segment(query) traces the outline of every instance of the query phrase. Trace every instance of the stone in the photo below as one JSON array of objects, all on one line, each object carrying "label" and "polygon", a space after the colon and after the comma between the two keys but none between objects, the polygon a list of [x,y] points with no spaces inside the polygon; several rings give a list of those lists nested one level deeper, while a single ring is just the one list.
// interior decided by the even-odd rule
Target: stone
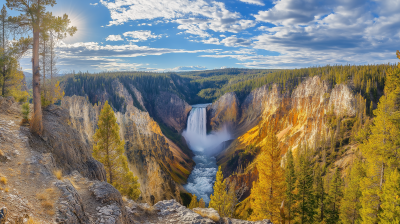
[{"label": "stone", "polygon": [[0,209],[0,224],[5,224],[7,220],[7,212],[8,214],[7,208],[4,207]]},{"label": "stone", "polygon": [[89,218],[85,211],[81,198],[77,191],[73,186],[69,180],[66,179],[62,181],[57,181],[55,185],[61,191],[61,195],[58,201],[58,209],[56,215],[56,222],[65,224],[84,223],[89,223]]},{"label": "stone", "polygon": [[121,206],[123,205],[121,193],[110,184],[106,182],[96,181],[95,182],[89,189],[92,193],[96,199],[102,203],[116,203]]}]

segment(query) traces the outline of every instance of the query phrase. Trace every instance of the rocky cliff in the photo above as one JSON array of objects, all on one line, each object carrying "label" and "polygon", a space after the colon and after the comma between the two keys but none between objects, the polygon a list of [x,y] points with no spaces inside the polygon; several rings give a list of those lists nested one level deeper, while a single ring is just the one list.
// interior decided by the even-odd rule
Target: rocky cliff
[{"label": "rocky cliff", "polygon": [[207,107],[207,118],[208,122],[207,123],[211,126],[211,130],[214,131],[220,130],[224,126],[228,126],[230,130],[235,128],[240,115],[239,112],[239,102],[235,93],[231,92],[232,93],[226,93],[215,102],[208,106]]},{"label": "rocky cliff", "polygon": [[[141,185],[140,189],[142,193],[142,200],[146,202],[151,203],[166,199],[175,199],[180,200],[180,191],[179,184],[184,183],[190,172],[192,164],[189,157],[172,144],[168,144],[168,139],[163,135],[159,126],[146,112],[141,111],[129,103],[124,113],[116,112],[117,121],[120,127],[120,136],[126,141],[125,150],[130,164],[130,168],[139,179]],[[92,145],[92,137],[95,131],[99,113],[101,109],[102,105],[96,105],[92,106],[84,97],[72,96],[74,97],[65,97],[62,101],[61,105],[69,111],[71,115],[71,126],[75,127],[81,134],[81,139]],[[130,102],[127,96],[128,102]]]},{"label": "rocky cliff", "polygon": [[167,125],[175,130],[180,133],[186,128],[186,124],[188,115],[192,107],[179,97],[175,94],[168,92],[161,92],[157,97],[155,101],[155,109],[158,117]]},{"label": "rocky cliff", "polygon": [[[291,95],[282,91],[280,86],[273,84],[268,92],[265,87],[252,92],[246,99],[241,108],[251,111],[247,113],[242,111],[242,122],[249,120],[260,112],[260,108],[254,109],[254,106],[262,107],[259,123],[238,138],[226,149],[217,157],[218,164],[223,166],[224,176],[228,176],[235,172],[239,173],[231,177],[238,180],[243,180],[251,188],[252,181],[256,179],[257,173],[253,161],[255,158],[257,150],[263,147],[266,134],[269,126],[275,126],[282,151],[283,156],[288,149],[297,150],[300,144],[306,144],[312,148],[317,148],[323,139],[324,142],[329,142],[336,133],[329,121],[331,117],[339,117],[345,119],[350,119],[355,116],[357,107],[355,97],[350,88],[346,85],[336,85],[332,89],[328,82],[322,80],[317,76],[306,79],[293,90]],[[257,100],[256,94],[261,94],[263,100]],[[246,100],[256,102],[258,102],[254,105],[246,102]]]}]

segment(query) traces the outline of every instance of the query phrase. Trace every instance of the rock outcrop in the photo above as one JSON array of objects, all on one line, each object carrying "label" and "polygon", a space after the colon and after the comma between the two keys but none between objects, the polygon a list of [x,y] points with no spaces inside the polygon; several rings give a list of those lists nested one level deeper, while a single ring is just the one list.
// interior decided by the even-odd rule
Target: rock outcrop
[{"label": "rock outcrop", "polygon": [[[139,110],[131,104],[127,104],[125,113],[116,112],[117,121],[120,127],[120,136],[125,140],[125,151],[128,158],[130,168],[140,183],[141,198],[144,202],[151,203],[167,199],[175,199],[180,201],[180,192],[178,183],[184,182],[181,180],[187,178],[189,172],[182,169],[190,170],[191,167],[184,162],[180,163],[177,159],[186,156],[178,150],[171,150],[168,141],[162,133],[160,128],[156,122],[150,117],[148,113]],[[62,107],[66,108],[71,114],[71,126],[76,127],[81,134],[81,138],[92,145],[92,136],[94,133],[102,105],[96,105],[92,106],[84,97],[73,96],[71,97],[65,97],[62,102]],[[120,90],[122,93],[127,91]],[[119,86],[123,89],[125,87]]]},{"label": "rock outcrop", "polygon": [[190,111],[193,108],[175,94],[168,92],[160,92],[155,101],[155,108],[157,116],[162,120],[165,124],[174,129],[180,134],[186,127],[187,118]]},{"label": "rock outcrop", "polygon": [[82,142],[80,134],[73,128],[69,125],[71,119],[67,110],[57,106],[51,105],[43,110],[43,126],[45,131],[41,137],[44,141],[32,140],[31,145],[32,148],[38,147],[39,148],[47,149],[47,152],[51,152],[57,164],[63,168],[64,172],[70,173],[74,170],[78,170],[82,175],[91,179],[100,180],[106,180],[106,174],[103,165],[92,157],[92,150],[91,145]]},{"label": "rock outcrop", "polygon": [[215,102],[207,107],[207,118],[208,122],[207,123],[211,126],[211,130],[216,131],[221,129],[225,126],[231,127],[230,129],[235,127],[238,120],[240,116],[239,111],[239,102],[237,97],[234,92],[230,92],[225,94],[221,97]]}]

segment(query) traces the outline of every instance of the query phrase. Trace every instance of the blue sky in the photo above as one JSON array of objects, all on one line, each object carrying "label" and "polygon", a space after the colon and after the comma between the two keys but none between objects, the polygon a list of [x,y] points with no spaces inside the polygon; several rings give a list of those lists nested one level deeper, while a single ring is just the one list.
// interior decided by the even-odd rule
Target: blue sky
[{"label": "blue sky", "polygon": [[[58,0],[57,6],[47,9],[57,15],[67,13],[70,17],[73,25],[79,29],[76,35],[60,42],[58,49],[58,66],[63,73],[75,70],[95,72],[108,70],[113,71],[139,70],[148,71],[182,71],[212,69],[226,67],[255,68],[297,68],[330,64],[372,64],[396,62],[395,50],[400,49],[400,0],[238,0],[212,1],[206,0]],[[21,62],[22,68],[29,73],[31,67],[29,54]]]}]

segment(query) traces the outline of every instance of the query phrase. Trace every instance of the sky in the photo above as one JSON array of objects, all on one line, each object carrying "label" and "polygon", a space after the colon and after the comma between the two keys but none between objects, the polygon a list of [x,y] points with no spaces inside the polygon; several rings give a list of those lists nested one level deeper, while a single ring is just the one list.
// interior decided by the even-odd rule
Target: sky
[{"label": "sky", "polygon": [[[339,64],[376,64],[397,62],[395,51],[400,49],[400,0],[179,0],[58,0],[56,6],[46,9],[56,15],[68,14],[72,25],[78,27],[78,32],[73,36],[60,41],[57,48],[59,69],[63,73],[82,71],[96,72],[107,71],[152,71],[156,72],[201,70],[225,68],[264,68],[268,69],[293,68]],[[23,70],[27,72],[32,71],[29,53],[20,62]],[[4,4],[6,0],[0,0]]]}]

